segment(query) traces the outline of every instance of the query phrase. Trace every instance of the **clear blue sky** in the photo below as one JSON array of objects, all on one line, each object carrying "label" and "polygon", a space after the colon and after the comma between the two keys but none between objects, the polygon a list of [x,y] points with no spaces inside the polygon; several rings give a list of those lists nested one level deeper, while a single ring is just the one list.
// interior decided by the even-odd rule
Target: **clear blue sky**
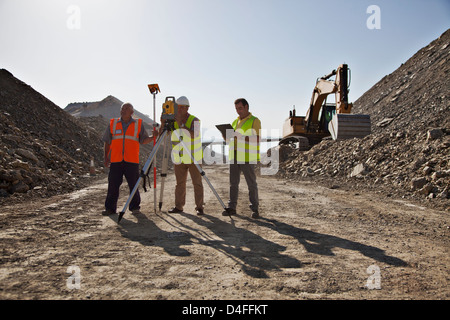
[{"label": "clear blue sky", "polygon": [[[236,118],[233,101],[239,97],[246,97],[250,104],[250,111],[260,118],[264,129],[280,129],[292,106],[296,106],[297,114],[306,114],[316,78],[330,72],[342,63],[347,63],[353,72],[349,98],[354,101],[384,76],[392,72],[421,48],[427,45],[450,27],[450,0],[422,0],[339,0],[306,1],[294,0],[161,0],[156,1],[122,0],[0,0],[0,67],[6,69],[63,108],[70,102],[98,101],[109,95],[133,103],[136,109],[153,117],[153,101],[146,84],[158,83],[162,91],[157,97],[157,119],[165,96],[187,95],[191,102],[190,112],[200,118],[204,128],[214,128],[215,124],[231,122]],[[372,14],[365,11],[371,4],[380,7],[380,29],[369,29],[365,23]],[[79,20],[70,9],[70,4],[79,7]],[[80,21],[77,28],[73,21]]]}]

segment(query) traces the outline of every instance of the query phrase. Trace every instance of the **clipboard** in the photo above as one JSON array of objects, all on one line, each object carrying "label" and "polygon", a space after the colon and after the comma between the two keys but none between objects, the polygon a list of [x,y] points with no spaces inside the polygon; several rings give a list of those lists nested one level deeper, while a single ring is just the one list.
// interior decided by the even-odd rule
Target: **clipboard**
[{"label": "clipboard", "polygon": [[233,127],[229,124],[219,124],[221,125],[216,125],[216,127],[221,133],[224,140],[226,140],[226,131],[231,129],[232,130],[234,131]]}]

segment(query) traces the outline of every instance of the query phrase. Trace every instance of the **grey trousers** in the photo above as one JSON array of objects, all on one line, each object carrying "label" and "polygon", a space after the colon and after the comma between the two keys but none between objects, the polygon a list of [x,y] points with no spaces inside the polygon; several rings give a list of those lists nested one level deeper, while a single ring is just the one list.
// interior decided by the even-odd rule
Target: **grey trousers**
[{"label": "grey trousers", "polygon": [[252,211],[258,211],[259,205],[258,189],[256,180],[255,167],[257,165],[246,163],[242,164],[230,163],[230,198],[228,204],[228,208],[232,209],[236,209],[238,197],[241,171],[244,175],[245,179],[247,183],[249,194],[250,207]]}]

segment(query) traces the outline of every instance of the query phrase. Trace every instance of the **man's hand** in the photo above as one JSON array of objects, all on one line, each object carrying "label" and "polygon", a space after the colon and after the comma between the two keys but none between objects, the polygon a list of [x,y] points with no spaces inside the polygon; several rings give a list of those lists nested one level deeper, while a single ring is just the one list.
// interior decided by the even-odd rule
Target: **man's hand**
[{"label": "man's hand", "polygon": [[109,156],[110,150],[110,144],[109,144],[105,142],[104,147],[104,164],[105,168],[109,168],[110,166],[110,160]]},{"label": "man's hand", "polygon": [[110,162],[109,158],[105,158],[104,161],[104,166],[105,168],[109,168],[110,166]]},{"label": "man's hand", "polygon": [[148,137],[143,140],[142,144],[147,144],[153,142],[154,137],[156,140],[159,134],[158,128],[154,127],[152,132],[152,136]]},{"label": "man's hand", "polygon": [[154,126],[153,131],[153,135],[152,136],[156,138],[158,138],[159,134],[159,131],[156,126],[155,128]]}]

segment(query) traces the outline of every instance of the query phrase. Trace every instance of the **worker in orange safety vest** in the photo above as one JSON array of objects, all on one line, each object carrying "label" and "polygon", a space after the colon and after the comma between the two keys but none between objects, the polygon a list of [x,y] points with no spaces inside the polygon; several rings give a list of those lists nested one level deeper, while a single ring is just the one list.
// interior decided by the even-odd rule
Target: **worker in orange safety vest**
[{"label": "worker in orange safety vest", "polygon": [[[111,119],[110,123],[103,136],[104,146],[104,166],[110,168],[108,178],[108,190],[105,202],[105,210],[101,214],[106,215],[116,214],[117,202],[119,195],[119,189],[125,176],[131,193],[139,178],[139,158],[140,144],[147,144],[153,141],[153,136],[149,136],[144,127],[142,119],[133,119],[134,108],[131,103],[124,103],[121,107],[120,113],[121,117],[117,119]],[[130,203],[129,207],[132,213],[136,214],[140,212],[140,194],[137,190],[134,196]],[[158,134],[155,129],[153,135]]]}]

